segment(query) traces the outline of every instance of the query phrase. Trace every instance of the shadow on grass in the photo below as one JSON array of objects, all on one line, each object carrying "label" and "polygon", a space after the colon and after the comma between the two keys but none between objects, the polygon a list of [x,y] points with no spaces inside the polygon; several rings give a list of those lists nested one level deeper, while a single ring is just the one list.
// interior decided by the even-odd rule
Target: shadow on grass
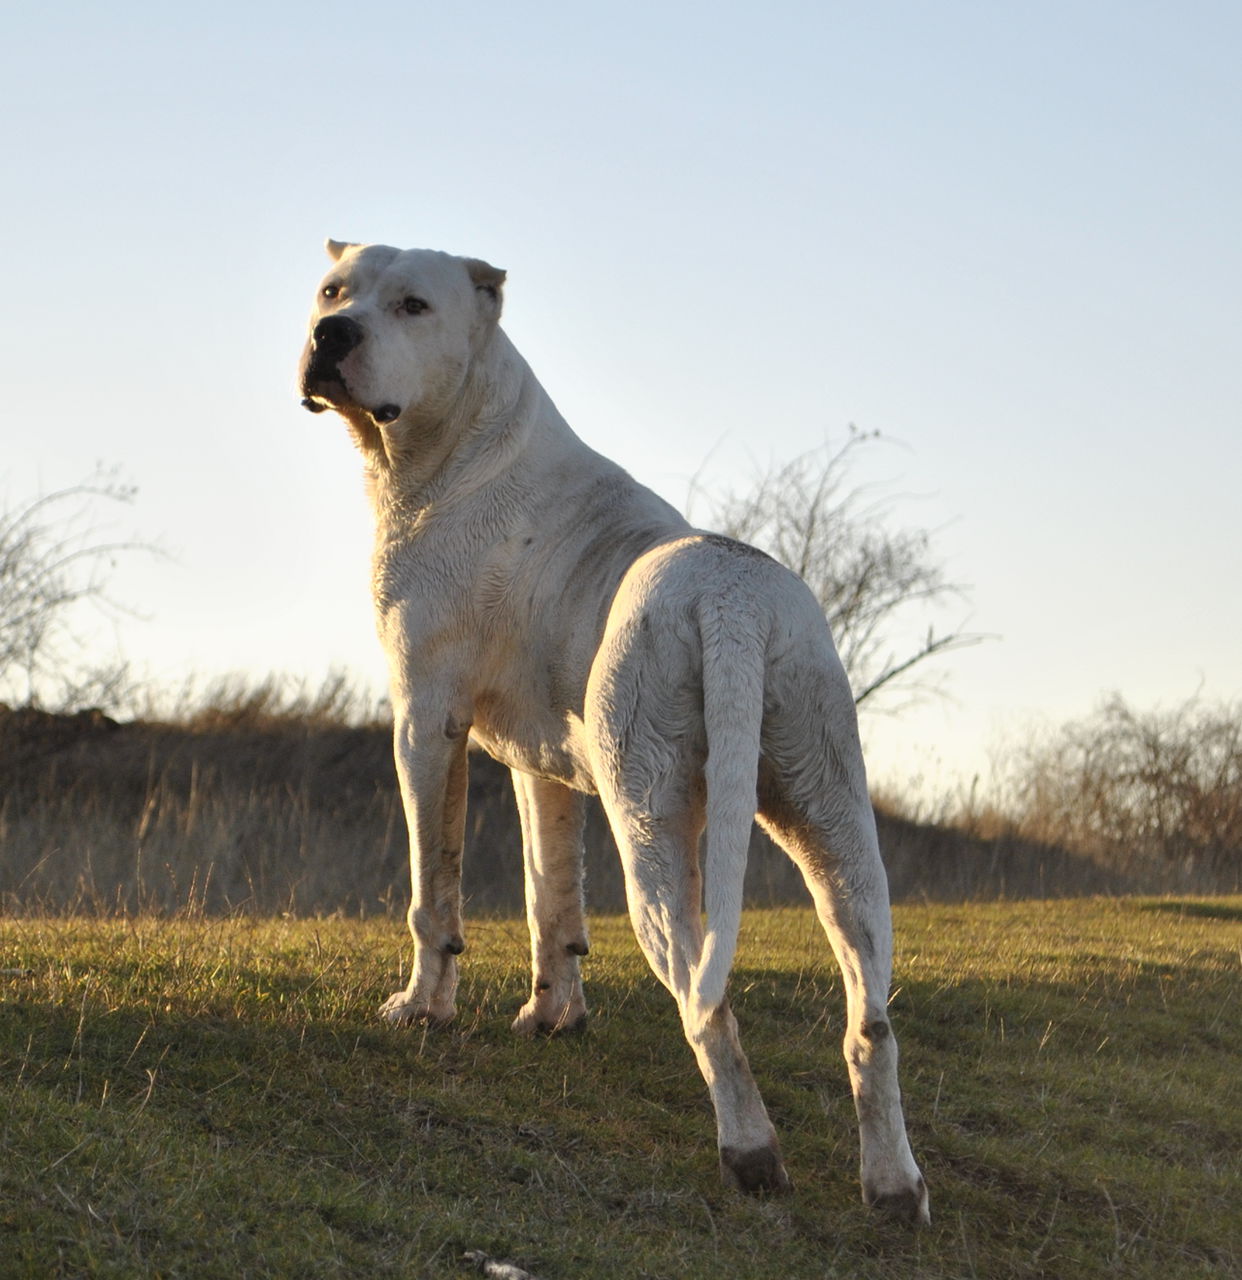
[{"label": "shadow on grass", "polygon": [[1191,900],[1169,899],[1156,901],[1138,901],[1133,904],[1136,910],[1145,912],[1166,913],[1184,917],[1192,917],[1235,922],[1242,921],[1242,906],[1207,900]]}]

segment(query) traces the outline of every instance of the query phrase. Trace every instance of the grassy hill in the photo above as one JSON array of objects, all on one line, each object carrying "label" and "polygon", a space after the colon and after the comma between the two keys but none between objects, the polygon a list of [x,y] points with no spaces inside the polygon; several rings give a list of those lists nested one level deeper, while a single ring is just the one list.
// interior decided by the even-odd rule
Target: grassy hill
[{"label": "grassy hill", "polygon": [[912,1140],[931,1186],[934,1226],[921,1234],[878,1221],[858,1203],[856,1132],[841,1053],[841,984],[808,910],[749,911],[731,993],[746,1045],[782,1140],[796,1192],[786,1199],[747,1200],[721,1189],[716,1172],[710,1107],[670,1001],[647,971],[622,918],[597,919],[586,973],[594,1017],[584,1038],[519,1043],[506,1028],[527,986],[525,928],[515,920],[476,920],[469,934],[457,1025],[447,1031],[393,1030],[376,1020],[377,1003],[400,982],[407,942],[393,920],[25,917],[0,921],[0,1270],[6,1276],[445,1276],[465,1273],[460,1255],[471,1249],[519,1261],[543,1280],[661,1277],[1218,1277],[1242,1274],[1241,898],[898,907],[895,1019]]}]

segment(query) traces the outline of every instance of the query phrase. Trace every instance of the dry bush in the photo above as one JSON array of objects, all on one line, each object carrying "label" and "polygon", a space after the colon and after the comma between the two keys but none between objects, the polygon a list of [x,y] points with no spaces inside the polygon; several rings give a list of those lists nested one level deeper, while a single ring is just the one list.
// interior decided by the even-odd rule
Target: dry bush
[{"label": "dry bush", "polygon": [[761,548],[799,575],[815,594],[825,613],[858,705],[872,707],[898,690],[909,696],[922,690],[927,660],[984,638],[958,629],[939,634],[928,620],[930,611],[965,598],[967,589],[951,581],[933,555],[930,532],[893,527],[891,501],[852,482],[851,471],[858,453],[881,440],[879,433],[852,430],[842,445],[816,448],[757,474],[750,490],[706,497],[706,525]]},{"label": "dry bush", "polygon": [[1021,754],[1013,767],[1011,807],[1017,827],[1028,837],[1082,852],[1103,866],[1139,876],[1167,888],[1236,891],[1242,883],[1242,705],[1205,705],[1194,699],[1171,711],[1138,712],[1114,694],[1090,718],[1066,725]]},{"label": "dry bush", "polygon": [[83,706],[116,706],[132,695],[134,689],[125,662],[98,663],[79,633],[86,605],[109,616],[124,611],[108,593],[107,579],[119,556],[135,551],[154,552],[152,545],[110,535],[99,515],[101,504],[124,505],[132,502],[135,492],[101,469],[82,482],[0,511],[0,696],[35,704],[71,710]]}]

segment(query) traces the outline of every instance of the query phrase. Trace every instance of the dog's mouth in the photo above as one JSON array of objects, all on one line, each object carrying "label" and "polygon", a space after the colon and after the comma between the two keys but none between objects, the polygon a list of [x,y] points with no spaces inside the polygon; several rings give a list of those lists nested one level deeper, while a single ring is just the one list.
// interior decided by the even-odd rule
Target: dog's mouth
[{"label": "dog's mouth", "polygon": [[[317,414],[330,410],[340,410],[348,408],[360,408],[353,399],[343,379],[337,373],[328,379],[315,379],[308,370],[308,375],[303,381],[301,405],[309,412]],[[385,402],[373,409],[363,410],[377,426],[387,425],[397,420],[402,415],[400,406],[391,402]]]},{"label": "dog's mouth", "polygon": [[320,373],[311,366],[302,380],[302,406],[312,413],[320,413],[330,409],[339,409],[351,406],[353,401],[346,383],[334,369],[331,373]]},{"label": "dog's mouth", "polygon": [[328,409],[344,407],[353,403],[352,396],[339,367],[340,360],[336,355],[310,345],[304,356],[301,377],[302,405],[310,411],[318,413]]}]

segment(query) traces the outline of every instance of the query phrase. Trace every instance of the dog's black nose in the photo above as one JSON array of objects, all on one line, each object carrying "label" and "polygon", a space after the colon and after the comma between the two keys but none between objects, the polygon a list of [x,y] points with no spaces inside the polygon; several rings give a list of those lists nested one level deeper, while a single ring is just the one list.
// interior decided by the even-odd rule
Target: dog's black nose
[{"label": "dog's black nose", "polygon": [[364,335],[361,326],[348,316],[335,315],[326,317],[316,325],[312,335],[316,356],[337,362],[363,342]]}]

